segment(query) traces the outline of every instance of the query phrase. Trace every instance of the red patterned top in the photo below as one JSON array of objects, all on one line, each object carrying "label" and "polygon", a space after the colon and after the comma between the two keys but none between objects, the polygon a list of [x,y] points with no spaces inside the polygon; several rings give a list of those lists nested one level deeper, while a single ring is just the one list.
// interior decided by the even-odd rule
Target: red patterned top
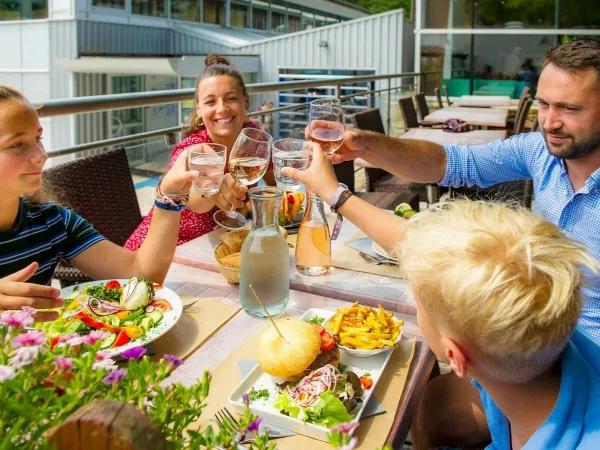
[{"label": "red patterned top", "polygon": [[[211,210],[204,213],[196,213],[187,209],[182,210],[177,245],[180,245],[212,231],[218,226],[213,219],[213,214],[219,209],[215,207]],[[168,167],[170,169],[177,159],[183,150],[192,145],[212,142],[205,128],[185,138],[173,149],[170,161]],[[128,239],[124,245],[124,247],[134,251],[139,249],[143,242],[148,232],[155,207],[153,206],[148,214]],[[244,122],[244,127],[260,128],[257,124],[248,120]]]}]

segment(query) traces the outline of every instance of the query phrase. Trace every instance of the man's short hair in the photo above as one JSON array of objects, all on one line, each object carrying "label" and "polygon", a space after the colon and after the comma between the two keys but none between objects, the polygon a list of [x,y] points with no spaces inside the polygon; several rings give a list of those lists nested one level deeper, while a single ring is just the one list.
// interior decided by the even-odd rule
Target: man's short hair
[{"label": "man's short hair", "polygon": [[580,39],[574,40],[562,45],[559,45],[547,51],[545,57],[543,66],[552,64],[566,71],[573,73],[579,72],[591,68],[595,69],[600,81],[600,39],[596,38],[589,38],[587,39]]},{"label": "man's short hair", "polygon": [[567,238],[559,228],[524,208],[497,202],[459,200],[445,203],[417,215],[407,224],[405,236],[399,248],[402,264],[411,282],[415,298],[441,333],[450,333],[465,345],[479,350],[486,360],[481,362],[488,375],[504,382],[523,383],[546,371],[559,357],[576,325],[581,309],[580,286],[582,282],[581,268],[588,267],[597,272],[599,265],[581,245]]}]

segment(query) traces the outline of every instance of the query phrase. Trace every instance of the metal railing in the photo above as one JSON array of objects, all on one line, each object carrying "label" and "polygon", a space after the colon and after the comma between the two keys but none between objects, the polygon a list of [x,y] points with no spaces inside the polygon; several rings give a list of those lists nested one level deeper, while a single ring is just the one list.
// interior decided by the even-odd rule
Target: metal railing
[{"label": "metal railing", "polygon": [[[342,100],[350,99],[354,97],[387,92],[389,100],[392,91],[404,89],[410,86],[424,85],[424,80],[427,75],[440,73],[439,72],[405,73],[386,75],[374,75],[347,77],[340,77],[302,81],[294,81],[270,83],[259,83],[247,85],[248,94],[252,95],[299,89],[335,86],[336,96]],[[38,113],[43,117],[48,117],[77,114],[90,113],[177,103],[194,100],[195,89],[191,88],[145,92],[80,97],[39,102]],[[49,157],[56,157],[144,140],[155,137],[173,135],[182,130],[183,125],[177,126],[77,145],[47,152]],[[360,93],[342,96],[341,92],[342,86],[373,81],[387,81],[387,87],[382,89],[362,91]],[[308,102],[300,104],[274,108],[264,111],[250,113],[249,117],[307,108]],[[407,78],[415,78],[415,83],[407,85],[392,86],[392,80],[401,80]],[[391,125],[391,102],[387,101],[387,112],[388,130]]]}]

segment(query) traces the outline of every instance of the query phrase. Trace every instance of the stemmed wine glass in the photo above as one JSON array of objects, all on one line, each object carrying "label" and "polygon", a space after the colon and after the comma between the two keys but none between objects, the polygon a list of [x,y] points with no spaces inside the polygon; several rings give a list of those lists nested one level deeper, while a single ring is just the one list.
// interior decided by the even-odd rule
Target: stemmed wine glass
[{"label": "stemmed wine glass", "polygon": [[327,154],[332,154],[340,148],[343,141],[345,129],[345,123],[343,109],[340,99],[336,98],[326,98],[317,100],[311,102],[309,108],[310,118],[309,127],[311,140],[316,143],[320,144],[323,150]]},{"label": "stemmed wine glass", "polygon": [[[244,128],[236,140],[229,156],[229,171],[233,178],[241,184],[248,186],[255,184],[262,179],[268,167],[271,155],[272,136],[267,133],[259,129],[251,128]],[[229,211],[218,210],[213,217],[216,223],[227,229],[233,230],[243,228],[246,224],[246,218],[241,214],[233,209]]]}]

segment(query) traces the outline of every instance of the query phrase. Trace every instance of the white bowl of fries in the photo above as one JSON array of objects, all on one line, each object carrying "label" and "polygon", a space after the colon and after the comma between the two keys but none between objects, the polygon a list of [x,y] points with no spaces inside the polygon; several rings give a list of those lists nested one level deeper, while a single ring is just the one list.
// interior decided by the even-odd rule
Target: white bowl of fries
[{"label": "white bowl of fries", "polygon": [[395,318],[392,313],[384,310],[380,305],[376,308],[359,305],[357,301],[350,308],[339,308],[333,316],[323,323],[324,327],[332,333],[341,350],[354,357],[369,357],[395,348],[400,340],[402,335],[403,321]]}]

